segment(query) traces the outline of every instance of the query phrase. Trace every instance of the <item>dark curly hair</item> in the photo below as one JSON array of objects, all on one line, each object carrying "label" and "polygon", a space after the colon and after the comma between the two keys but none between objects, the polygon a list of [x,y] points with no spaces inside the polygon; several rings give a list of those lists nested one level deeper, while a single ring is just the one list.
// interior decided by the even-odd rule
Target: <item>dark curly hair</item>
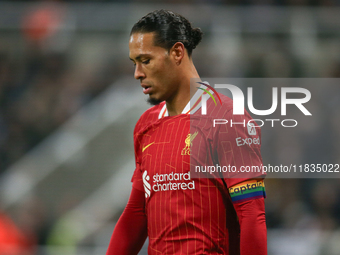
[{"label": "dark curly hair", "polygon": [[186,49],[190,58],[193,49],[199,44],[202,38],[203,34],[200,28],[192,28],[191,23],[187,19],[182,16],[171,11],[165,10],[157,10],[148,14],[140,19],[132,28],[130,35],[137,33],[146,33],[155,32],[154,45],[162,47],[168,50],[177,42],[182,42]]}]

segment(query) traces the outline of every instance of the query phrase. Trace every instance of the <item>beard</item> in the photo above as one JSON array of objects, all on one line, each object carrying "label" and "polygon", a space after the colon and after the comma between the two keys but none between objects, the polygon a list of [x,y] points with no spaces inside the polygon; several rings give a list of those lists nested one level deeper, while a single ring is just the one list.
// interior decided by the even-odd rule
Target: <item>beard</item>
[{"label": "beard", "polygon": [[152,105],[156,105],[160,104],[163,100],[161,100],[149,97],[147,100],[148,103]]}]

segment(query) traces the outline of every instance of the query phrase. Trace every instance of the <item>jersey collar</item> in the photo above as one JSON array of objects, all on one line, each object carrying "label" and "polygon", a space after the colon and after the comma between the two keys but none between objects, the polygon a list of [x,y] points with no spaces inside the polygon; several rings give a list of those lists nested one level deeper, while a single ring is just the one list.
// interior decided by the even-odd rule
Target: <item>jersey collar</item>
[{"label": "jersey collar", "polygon": [[[198,110],[201,108],[201,102],[202,96],[203,94],[207,94],[206,92],[200,89],[198,89],[192,97],[188,103],[184,108],[181,114],[193,114]],[[168,111],[166,107],[166,104],[164,104],[159,114],[158,119],[169,116]],[[207,87],[202,84],[199,86],[212,94],[215,93]],[[210,84],[207,82],[201,82],[203,83]]]}]

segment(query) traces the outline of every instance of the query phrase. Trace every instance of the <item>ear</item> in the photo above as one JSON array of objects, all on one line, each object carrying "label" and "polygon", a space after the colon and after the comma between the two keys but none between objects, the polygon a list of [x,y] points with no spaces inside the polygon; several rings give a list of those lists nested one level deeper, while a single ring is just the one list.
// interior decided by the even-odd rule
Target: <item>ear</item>
[{"label": "ear", "polygon": [[176,42],[172,47],[170,50],[170,55],[171,57],[175,62],[178,66],[180,64],[183,58],[186,53],[185,47],[184,47],[183,43],[179,42]]}]

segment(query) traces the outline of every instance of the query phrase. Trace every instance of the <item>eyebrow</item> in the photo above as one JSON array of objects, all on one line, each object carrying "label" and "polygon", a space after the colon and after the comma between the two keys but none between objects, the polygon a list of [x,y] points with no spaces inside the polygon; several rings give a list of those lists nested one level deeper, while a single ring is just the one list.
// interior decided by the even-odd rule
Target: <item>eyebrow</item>
[{"label": "eyebrow", "polygon": [[[150,54],[139,54],[135,59],[136,61],[140,61],[142,59],[140,58],[146,57],[150,57]],[[130,60],[133,61],[135,60],[129,57]]]}]

